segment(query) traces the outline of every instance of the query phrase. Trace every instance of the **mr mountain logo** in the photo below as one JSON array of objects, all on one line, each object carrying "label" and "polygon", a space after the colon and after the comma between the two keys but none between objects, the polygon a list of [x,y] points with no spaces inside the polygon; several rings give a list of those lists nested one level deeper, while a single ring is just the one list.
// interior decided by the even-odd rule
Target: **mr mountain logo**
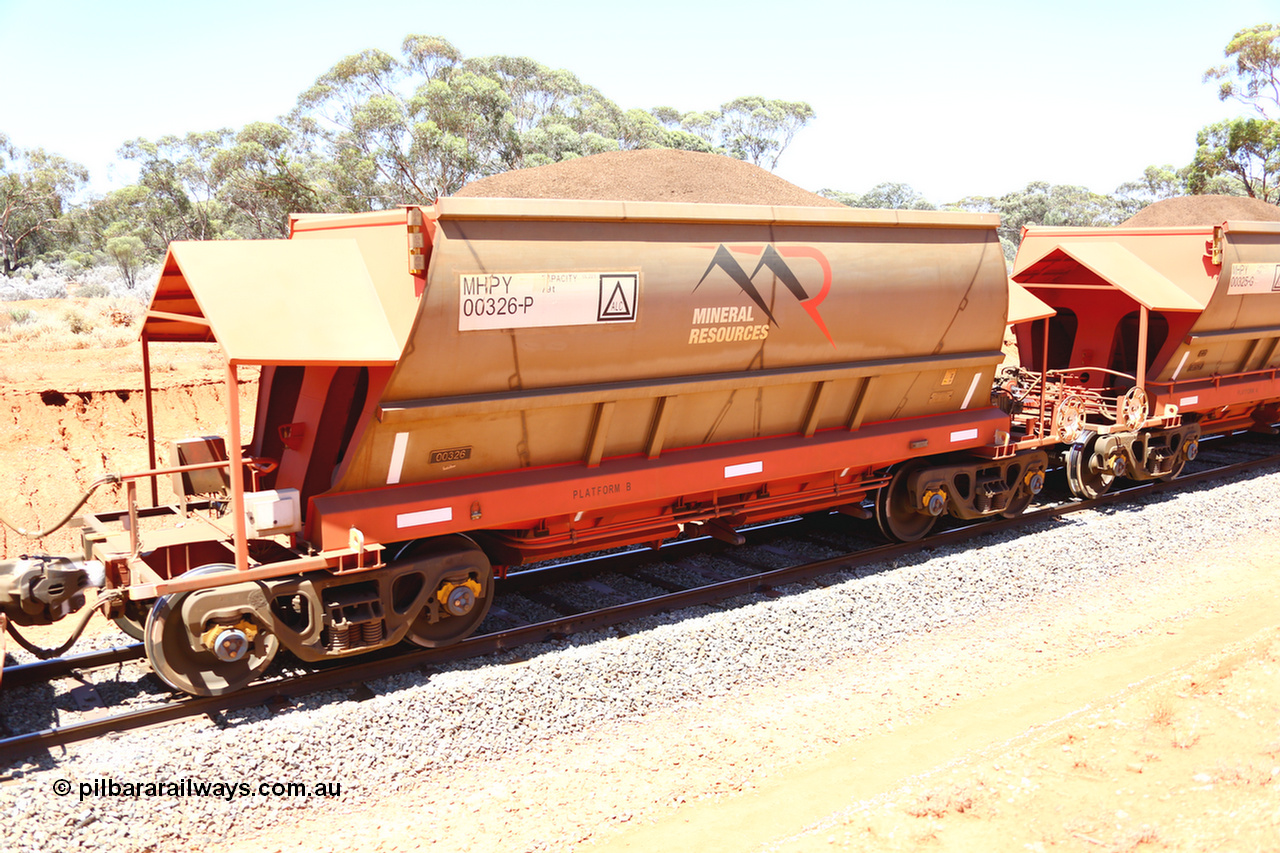
[{"label": "mr mountain logo", "polygon": [[[810,316],[814,323],[831,345],[835,345],[818,309],[829,293],[832,281],[831,267],[825,256],[817,248],[806,246],[740,245],[727,246],[721,243],[716,249],[707,269],[694,288],[694,293],[709,279],[715,281],[718,272],[728,277],[751,301],[754,305],[695,308],[689,343],[694,344],[752,340],[762,340],[768,336],[770,326],[780,326],[756,283],[757,276],[765,269],[783,284]],[[817,286],[816,275],[810,274],[810,264],[799,265],[818,292],[811,297],[788,262],[787,258],[814,261],[821,272],[821,284]],[[745,255],[756,262],[749,276],[737,256]],[[754,310],[758,308],[762,315],[758,320]]]}]

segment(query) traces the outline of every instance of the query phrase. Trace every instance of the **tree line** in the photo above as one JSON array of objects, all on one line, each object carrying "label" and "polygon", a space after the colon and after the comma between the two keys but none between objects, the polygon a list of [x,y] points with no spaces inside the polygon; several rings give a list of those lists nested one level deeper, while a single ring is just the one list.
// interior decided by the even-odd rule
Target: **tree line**
[{"label": "tree line", "polygon": [[[292,212],[358,212],[429,203],[480,177],[602,152],[657,147],[720,153],[773,170],[797,133],[815,118],[809,103],[743,96],[706,111],[683,112],[669,107],[624,109],[567,70],[550,68],[527,57],[498,56],[467,58],[443,37],[410,35],[397,56],[372,48],[342,59],[298,96],[295,107],[278,121],[125,142],[118,155],[138,166],[137,182],[78,202],[90,178],[84,166],[39,148],[25,149],[0,132],[0,273],[7,275],[39,259],[77,267],[113,263],[131,288],[144,264],[159,259],[172,239],[283,238]],[[1261,24],[1239,31],[1223,51],[1228,62],[1204,72],[1223,101],[1239,100],[1252,114],[1204,127],[1191,164],[1149,166],[1141,177],[1107,194],[1037,181],[1003,197],[971,196],[942,205],[945,209],[999,212],[1002,237],[1010,257],[1024,224],[1115,225],[1153,201],[1185,194],[1215,193],[1245,195],[1280,204],[1280,24]],[[819,192],[853,207],[932,209],[936,207],[905,183],[883,183],[862,194],[828,188]]]},{"label": "tree line", "polygon": [[624,109],[567,70],[550,68],[526,57],[494,56],[468,59],[443,37],[412,35],[404,39],[399,57],[374,48],[343,58],[300,95],[292,112],[276,121],[125,142],[118,155],[138,166],[136,183],[75,204],[90,179],[84,166],[41,149],[25,149],[0,132],[0,272],[7,274],[40,258],[80,266],[106,260],[116,264],[131,285],[141,264],[160,257],[171,240],[287,237],[290,212],[358,212],[430,203],[481,176],[613,150],[661,147],[723,153],[770,169],[814,113],[809,104],[746,95],[705,111],[682,112],[673,108]]}]

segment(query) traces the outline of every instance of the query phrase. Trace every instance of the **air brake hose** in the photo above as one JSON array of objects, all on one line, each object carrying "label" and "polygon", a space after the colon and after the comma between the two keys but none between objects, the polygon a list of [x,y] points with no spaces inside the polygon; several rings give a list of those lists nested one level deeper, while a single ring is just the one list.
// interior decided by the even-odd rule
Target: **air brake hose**
[{"label": "air brake hose", "polygon": [[81,636],[94,612],[100,608],[123,598],[123,592],[119,590],[108,590],[100,592],[93,606],[84,609],[73,632],[62,645],[54,649],[44,649],[30,642],[19,633],[12,621],[6,620],[4,626],[7,631],[22,648],[39,659],[46,660],[59,656],[68,650]]},{"label": "air brake hose", "polygon": [[31,532],[12,523],[0,513],[0,523],[24,537],[31,539],[39,539],[44,537],[64,526],[84,505],[98,488],[104,485],[120,483],[120,478],[114,474],[105,474],[91,484],[88,490],[75,506],[56,523],[41,531]]}]

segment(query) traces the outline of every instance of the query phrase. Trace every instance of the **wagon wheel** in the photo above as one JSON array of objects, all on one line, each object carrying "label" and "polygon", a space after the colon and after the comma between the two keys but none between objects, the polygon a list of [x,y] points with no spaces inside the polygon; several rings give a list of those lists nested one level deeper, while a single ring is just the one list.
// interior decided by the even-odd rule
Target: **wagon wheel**
[{"label": "wagon wheel", "polygon": [[406,638],[414,644],[429,648],[446,646],[459,641],[470,635],[483,621],[493,601],[493,571],[487,556],[471,539],[461,536],[452,536],[434,540],[423,540],[401,551],[398,558],[424,561],[425,587],[429,592],[423,605],[411,623]]},{"label": "wagon wheel", "polygon": [[1059,440],[1066,445],[1075,442],[1084,428],[1086,416],[1084,399],[1078,395],[1071,394],[1058,403],[1054,411],[1055,431]]},{"label": "wagon wheel", "polygon": [[1087,500],[1095,499],[1108,491],[1116,477],[1094,453],[1098,437],[1093,431],[1085,431],[1066,453],[1065,467],[1069,485],[1073,494],[1080,498]]},{"label": "wagon wheel", "polygon": [[1137,431],[1147,419],[1149,404],[1146,392],[1140,387],[1135,386],[1127,391],[1117,404],[1117,424],[1126,430]]},{"label": "wagon wheel", "polygon": [[[226,651],[222,657],[206,649],[195,650],[182,613],[184,603],[202,591],[195,590],[161,596],[156,601],[147,619],[144,641],[147,658],[158,677],[170,687],[198,696],[219,696],[239,690],[257,677],[269,666],[279,647],[278,639],[260,627],[256,638],[245,643],[233,633],[224,640]],[[233,565],[213,564],[187,572],[184,577],[234,570]]]},{"label": "wagon wheel", "polygon": [[1156,478],[1161,482],[1168,482],[1173,480],[1180,476],[1186,465],[1187,459],[1181,448],[1175,456],[1173,466],[1169,472]]},{"label": "wagon wheel", "polygon": [[1197,426],[1193,426],[1192,430],[1184,437],[1180,437],[1179,444],[1172,470],[1158,478],[1161,482],[1167,482],[1175,479],[1180,476],[1188,462],[1194,460],[1198,454],[1198,446],[1199,432]]},{"label": "wagon wheel", "polygon": [[895,468],[889,483],[879,489],[875,501],[875,517],[881,533],[892,541],[907,542],[919,540],[929,533],[937,521],[937,517],[917,511],[916,506],[910,495],[907,483],[910,476],[923,465],[907,463]]},{"label": "wagon wheel", "polygon": [[1007,507],[998,514],[1004,518],[1016,518],[1021,516],[1032,502],[1034,496],[1031,493],[1029,489],[1020,489],[1010,501]]},{"label": "wagon wheel", "polygon": [[1023,474],[1019,486],[1019,490],[1011,500],[1007,508],[998,514],[1005,518],[1016,518],[1022,515],[1034,499],[1043,489],[1045,478],[1045,470],[1034,469]]}]

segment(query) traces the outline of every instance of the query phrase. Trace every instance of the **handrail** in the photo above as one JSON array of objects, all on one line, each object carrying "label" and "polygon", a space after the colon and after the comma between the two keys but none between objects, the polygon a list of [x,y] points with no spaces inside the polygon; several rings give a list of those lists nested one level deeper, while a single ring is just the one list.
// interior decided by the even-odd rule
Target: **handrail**
[{"label": "handrail", "polygon": [[1177,385],[1191,385],[1195,383],[1208,383],[1216,386],[1222,381],[1250,377],[1260,377],[1267,376],[1274,380],[1280,373],[1280,368],[1271,367],[1250,371],[1236,372],[1224,374],[1216,374],[1206,377],[1199,377],[1180,381],[1173,380],[1166,382],[1147,382],[1148,385],[1165,387],[1171,390]]}]

